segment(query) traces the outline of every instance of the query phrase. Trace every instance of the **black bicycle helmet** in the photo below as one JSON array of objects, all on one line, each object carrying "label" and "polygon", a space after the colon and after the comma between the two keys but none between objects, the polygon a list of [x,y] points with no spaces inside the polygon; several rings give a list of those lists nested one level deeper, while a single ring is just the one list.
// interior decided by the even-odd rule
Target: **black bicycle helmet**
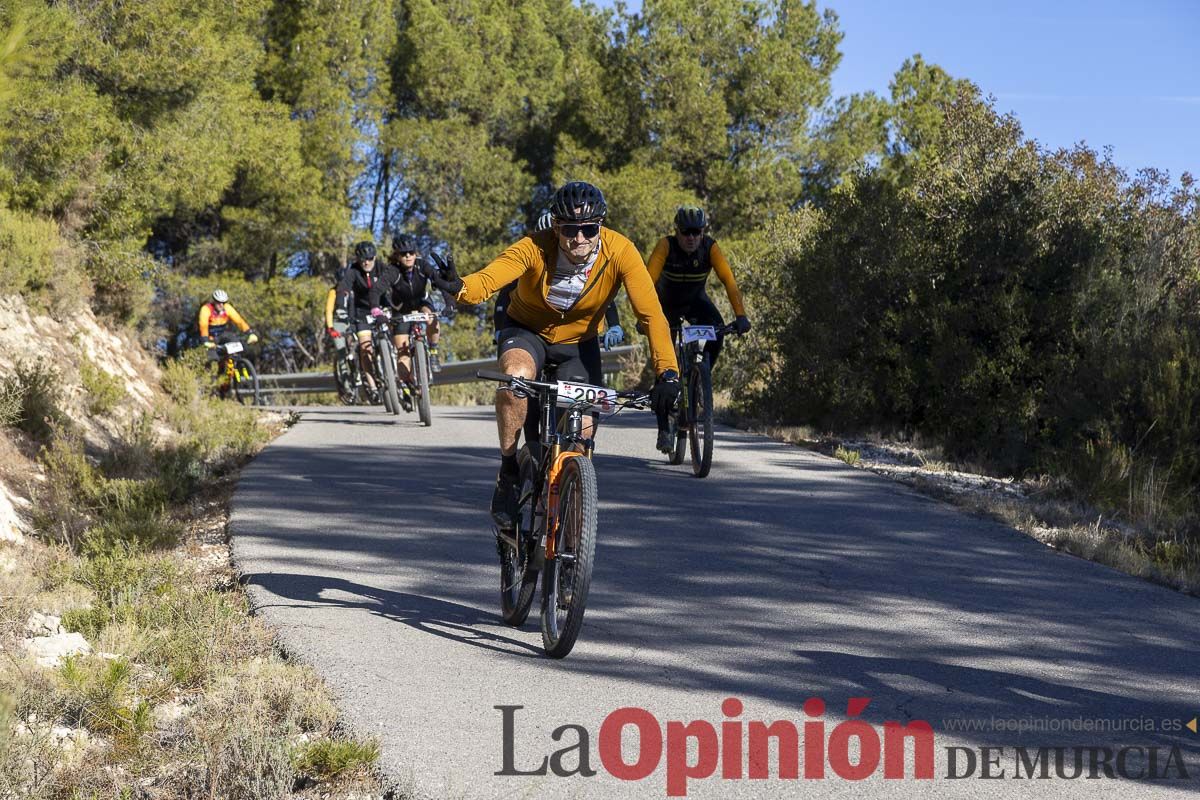
[{"label": "black bicycle helmet", "polygon": [[690,228],[698,228],[703,229],[707,227],[708,221],[704,211],[700,207],[694,206],[683,206],[678,209],[674,219],[676,228],[682,230]]},{"label": "black bicycle helmet", "polygon": [[362,241],[355,245],[354,253],[356,261],[364,261],[376,257],[376,247],[371,241]]},{"label": "black bicycle helmet", "polygon": [[393,240],[392,247],[393,252],[397,253],[406,252],[418,252],[417,243],[415,237],[409,234],[397,234]]},{"label": "black bicycle helmet", "polygon": [[580,181],[573,181],[565,184],[557,190],[551,201],[550,210],[555,220],[565,222],[579,222],[602,219],[606,216],[607,206],[602,192],[592,184]]}]

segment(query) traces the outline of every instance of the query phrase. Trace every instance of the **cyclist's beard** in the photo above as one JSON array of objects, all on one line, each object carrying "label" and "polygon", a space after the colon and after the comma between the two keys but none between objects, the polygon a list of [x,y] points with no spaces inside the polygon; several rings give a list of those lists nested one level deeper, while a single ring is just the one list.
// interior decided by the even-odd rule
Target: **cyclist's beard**
[{"label": "cyclist's beard", "polygon": [[588,261],[599,247],[599,239],[594,244],[580,245],[580,247],[587,246],[587,250],[581,255],[576,255],[575,251],[576,247],[576,243],[572,240],[569,247],[563,247],[560,239],[560,250],[562,250],[571,264],[577,266],[581,266]]}]

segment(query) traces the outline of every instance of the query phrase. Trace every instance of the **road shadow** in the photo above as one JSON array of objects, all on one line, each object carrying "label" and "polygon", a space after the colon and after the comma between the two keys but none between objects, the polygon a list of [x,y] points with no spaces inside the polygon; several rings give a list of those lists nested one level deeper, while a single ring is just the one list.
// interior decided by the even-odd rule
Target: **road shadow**
[{"label": "road shadow", "polygon": [[[1195,600],[1054,551],[1003,525],[969,515],[838,461],[752,435],[721,430],[712,476],[701,481],[650,452],[653,424],[643,415],[605,423],[647,443],[644,457],[597,453],[600,514],[595,576],[580,644],[566,662],[543,661],[544,668],[713,695],[715,719],[727,694],[797,710],[811,696],[826,698],[830,720],[843,716],[847,697],[873,698],[863,717],[871,721],[925,719],[943,733],[942,719],[1191,719],[1200,709],[1195,692],[1200,634]],[[462,419],[478,426],[447,444],[411,436],[394,446],[363,449],[323,441],[302,445],[281,441],[264,451],[244,473],[235,503],[233,532],[272,554],[270,571],[247,565],[249,583],[284,601],[363,608],[413,630],[524,659],[539,653],[527,644],[497,632],[496,555],[486,511],[497,467],[490,411],[437,409],[442,419]],[[1196,752],[1196,735],[1123,730],[1096,733],[959,730],[954,737],[981,744],[1108,744],[1122,738],[1137,744],[1172,743]],[[397,577],[398,592],[372,588],[338,576],[342,558]]]},{"label": "road shadow", "polygon": [[321,606],[364,611],[407,626],[422,633],[458,643],[519,657],[542,657],[541,649],[493,631],[497,626],[497,616],[473,607],[416,594],[397,592],[328,576],[291,573],[247,573],[242,576],[243,584],[259,588],[276,598],[295,601],[291,604],[273,601],[254,605],[255,613],[279,607],[306,608]]}]

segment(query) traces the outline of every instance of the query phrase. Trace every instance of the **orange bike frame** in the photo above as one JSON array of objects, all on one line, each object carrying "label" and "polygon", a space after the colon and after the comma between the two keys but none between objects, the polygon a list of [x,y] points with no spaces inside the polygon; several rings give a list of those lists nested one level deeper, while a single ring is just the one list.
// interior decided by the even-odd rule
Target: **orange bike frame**
[{"label": "orange bike frame", "polygon": [[561,476],[562,469],[568,459],[586,456],[585,454],[573,451],[559,451],[559,445],[554,445],[556,451],[547,478],[548,499],[546,528],[547,530],[545,556],[548,560],[556,557],[559,526],[558,505],[559,505]]}]

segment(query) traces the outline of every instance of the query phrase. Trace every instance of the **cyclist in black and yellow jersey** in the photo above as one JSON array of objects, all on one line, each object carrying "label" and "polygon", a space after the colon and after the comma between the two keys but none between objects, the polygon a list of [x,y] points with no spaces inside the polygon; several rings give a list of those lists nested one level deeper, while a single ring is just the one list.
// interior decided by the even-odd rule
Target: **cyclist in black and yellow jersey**
[{"label": "cyclist in black and yellow jersey", "polygon": [[[623,284],[640,324],[648,331],[657,379],[651,392],[652,406],[665,420],[680,390],[678,369],[667,323],[656,297],[654,287],[638,249],[626,237],[602,226],[608,207],[601,191],[590,183],[574,181],[560,187],[551,201],[553,227],[518,240],[479,272],[460,278],[452,262],[443,262],[429,275],[436,285],[453,294],[460,303],[479,304],[514,280],[518,281],[507,308],[507,324],[499,342],[499,370],[534,380],[544,366],[554,366],[557,379],[603,384],[598,337],[605,310]],[[527,400],[502,389],[497,392],[496,409],[501,465],[492,502],[492,517],[501,529],[511,529],[517,506],[517,441],[526,418]]]},{"label": "cyclist in black and yellow jersey", "polygon": [[[707,234],[708,220],[704,210],[695,206],[685,206],[678,209],[674,219],[675,235],[661,238],[650,257],[648,268],[667,320],[673,328],[682,320],[699,325],[710,325],[720,329],[724,324],[721,315],[706,292],[706,281],[713,271],[724,286],[735,315],[734,329],[741,335],[751,328],[737,284],[725,255],[715,240]],[[666,421],[660,418],[657,447],[661,452],[671,452],[673,445]],[[724,339],[720,336],[709,350],[710,366],[715,367]]]}]

